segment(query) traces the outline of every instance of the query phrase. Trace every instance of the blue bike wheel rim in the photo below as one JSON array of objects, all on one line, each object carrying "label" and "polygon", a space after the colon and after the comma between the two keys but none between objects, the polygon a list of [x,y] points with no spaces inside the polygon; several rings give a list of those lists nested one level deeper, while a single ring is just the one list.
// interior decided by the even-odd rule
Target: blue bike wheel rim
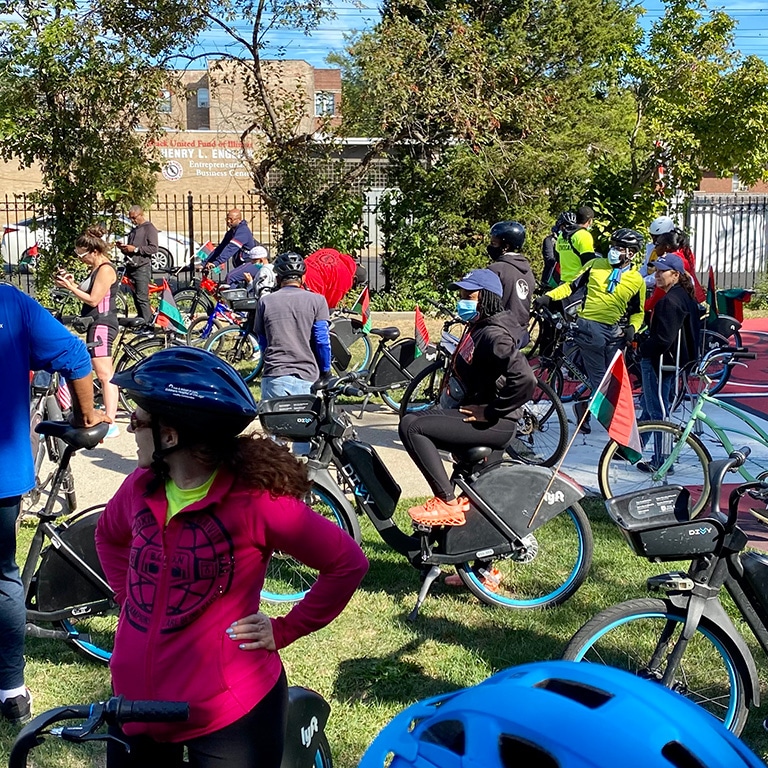
[{"label": "blue bike wheel rim", "polygon": [[70,640],[77,643],[81,647],[92,655],[100,658],[107,662],[111,659],[112,652],[104,649],[90,642],[83,640],[76,628],[70,621],[65,619],[61,621],[62,626],[70,635]]},{"label": "blue bike wheel rim", "polygon": [[[585,547],[583,530],[573,510],[569,508],[563,514],[568,514],[572,521],[578,537],[578,554],[573,567],[561,586],[549,593],[540,597],[522,600],[510,598],[488,590],[477,575],[472,569],[467,569],[466,574],[476,585],[478,589],[493,597],[494,601],[505,606],[520,608],[533,608],[540,607],[555,601],[571,588],[583,566]],[[524,562],[518,567],[525,568]]]},{"label": "blue bike wheel rim", "polygon": [[[636,619],[669,619],[671,615],[665,612],[648,611],[627,616],[612,622],[590,638],[589,645],[587,645],[574,657],[574,661],[582,662],[586,653],[592,648],[595,642],[614,629]],[[730,656],[725,650],[722,644],[704,627],[700,624],[697,629],[708,639],[721,655],[728,674],[730,689],[734,692],[738,687],[738,676],[733,666],[730,662]],[[726,715],[723,720],[723,724],[730,730],[736,716],[736,697],[731,695]]]},{"label": "blue bike wheel rim", "polygon": [[[261,598],[269,602],[280,603],[286,603],[297,602],[304,598],[309,590],[304,590],[291,593],[278,593],[272,592],[263,587],[261,593]],[[345,530],[342,517],[337,508],[335,503],[324,490],[313,486],[312,493],[327,507],[332,511],[334,520],[339,527]]]}]

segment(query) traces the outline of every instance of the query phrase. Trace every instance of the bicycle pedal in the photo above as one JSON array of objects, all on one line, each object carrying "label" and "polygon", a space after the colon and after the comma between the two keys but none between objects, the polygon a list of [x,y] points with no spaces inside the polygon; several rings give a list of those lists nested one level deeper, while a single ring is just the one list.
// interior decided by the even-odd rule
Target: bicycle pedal
[{"label": "bicycle pedal", "polygon": [[423,523],[419,523],[415,521],[412,521],[413,528],[415,532],[420,533],[428,533],[432,531],[432,526],[428,524]]}]

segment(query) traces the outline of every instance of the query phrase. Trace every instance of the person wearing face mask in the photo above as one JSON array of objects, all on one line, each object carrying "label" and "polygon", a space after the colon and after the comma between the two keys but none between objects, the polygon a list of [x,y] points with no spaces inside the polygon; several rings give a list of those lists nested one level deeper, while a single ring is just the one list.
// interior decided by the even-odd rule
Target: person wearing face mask
[{"label": "person wearing face mask", "polygon": [[482,445],[502,450],[515,435],[519,408],[531,398],[537,382],[520,348],[521,332],[513,333],[510,315],[502,306],[503,287],[497,275],[486,268],[471,272],[451,286],[460,292],[456,313],[469,323],[451,361],[450,388],[455,407],[440,406],[426,411],[408,414],[401,419],[398,430],[404,447],[429,484],[434,496],[424,504],[411,508],[408,513],[415,522],[431,525],[463,525],[469,504],[466,498],[456,499],[453,486],[444,468],[439,451],[463,449]]},{"label": "person wearing face mask", "polygon": [[502,221],[493,225],[490,230],[490,243],[487,247],[488,254],[492,261],[488,269],[499,276],[503,289],[502,304],[505,310],[510,312],[513,327],[527,329],[529,323],[531,300],[536,283],[529,262],[521,252],[525,239],[526,231],[522,224],[515,221]]},{"label": "person wearing face mask", "polygon": [[[585,265],[572,281],[549,291],[535,300],[534,306],[546,306],[553,300],[561,300],[586,286],[584,305],[576,321],[577,331],[574,342],[581,354],[585,371],[593,391],[598,387],[616,351],[632,341],[644,321],[645,282],[633,264],[634,257],[643,247],[643,237],[637,232],[624,227],[612,233],[607,258],[594,258]],[[591,431],[588,415],[581,428],[584,433]],[[619,322],[628,315],[628,323],[625,328]],[[581,421],[583,411],[576,410],[577,421]],[[578,402],[577,406],[586,408],[586,402]]]},{"label": "person wearing face mask", "polygon": [[274,289],[276,282],[274,271],[269,262],[269,253],[263,245],[257,244],[243,254],[244,263],[227,274],[227,283],[232,287],[248,286],[257,297]]},{"label": "person wearing face mask", "polygon": [[655,263],[655,287],[663,294],[656,304],[652,314],[647,337],[639,346],[643,387],[643,403],[642,420],[661,420],[668,416],[671,400],[671,391],[676,374],[672,370],[661,373],[662,378],[661,389],[659,383],[660,366],[684,366],[696,357],[701,323],[699,305],[695,297],[695,289],[682,258],[671,253],[659,257]]}]

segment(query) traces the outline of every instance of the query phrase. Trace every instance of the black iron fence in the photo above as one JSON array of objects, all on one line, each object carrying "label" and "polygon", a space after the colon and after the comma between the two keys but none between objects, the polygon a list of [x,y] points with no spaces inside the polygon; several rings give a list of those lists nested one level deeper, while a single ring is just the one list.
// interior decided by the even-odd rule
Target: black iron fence
[{"label": "black iron fence", "polygon": [[707,194],[695,196],[688,210],[685,227],[691,234],[691,245],[696,257],[700,279],[705,282],[710,265],[714,269],[718,288],[746,287],[751,289],[768,270],[768,195]]},{"label": "black iron fence", "polygon": [[[267,208],[258,196],[195,196],[190,193],[186,195],[158,196],[146,214],[160,232],[163,272],[187,264],[188,268],[180,275],[180,279],[189,279],[198,249],[208,243],[217,244],[226,232],[226,215],[229,210],[237,207],[248,222],[255,238],[271,250],[278,234],[276,223]],[[51,225],[51,220],[46,211],[39,209],[25,196],[6,196],[0,199],[0,221],[3,231],[0,253],[6,277],[28,292],[34,292],[34,278],[38,248],[48,242]],[[380,266],[380,255],[384,249],[378,230],[379,195],[369,193],[364,200],[361,225],[366,235],[366,242],[359,255],[368,272],[371,288],[379,291],[385,285]],[[124,226],[129,227],[131,223],[125,218]]]}]

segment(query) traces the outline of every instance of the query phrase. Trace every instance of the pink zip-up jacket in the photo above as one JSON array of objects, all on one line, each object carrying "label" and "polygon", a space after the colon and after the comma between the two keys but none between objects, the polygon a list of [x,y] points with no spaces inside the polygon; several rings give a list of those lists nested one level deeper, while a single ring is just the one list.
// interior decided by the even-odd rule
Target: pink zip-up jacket
[{"label": "pink zip-up jacket", "polygon": [[277,497],[239,485],[231,473],[221,468],[206,498],[185,508],[165,524],[167,503],[163,486],[145,496],[152,471],[139,469],[128,476],[99,519],[96,534],[97,551],[121,609],[111,666],[114,692],[127,698],[190,702],[190,719],[185,723],[161,724],[146,723],[125,725],[126,734],[144,733],[159,741],[179,742],[219,730],[244,716],[271,690],[283,669],[277,652],[264,650],[244,651],[225,632],[232,623],[258,611],[268,560],[275,549],[288,553],[320,573],[309,593],[286,616],[272,619],[275,643],[278,649],[328,624],[343,610],[368,569],[367,561],[359,546],[349,535],[295,498]]}]

